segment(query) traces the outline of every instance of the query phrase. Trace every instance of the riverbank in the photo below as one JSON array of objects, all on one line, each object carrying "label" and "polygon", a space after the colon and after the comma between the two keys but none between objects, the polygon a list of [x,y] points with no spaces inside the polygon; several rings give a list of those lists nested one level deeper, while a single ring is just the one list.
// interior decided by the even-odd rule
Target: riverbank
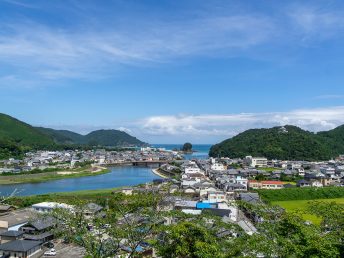
[{"label": "riverbank", "polygon": [[163,174],[158,170],[160,169],[152,169],[152,172],[156,175],[160,177],[166,179],[171,177],[169,177]]},{"label": "riverbank", "polygon": [[62,171],[48,172],[33,174],[28,174],[22,173],[17,175],[1,176],[0,179],[0,185],[20,184],[27,183],[40,183],[48,181],[63,179],[70,178],[74,178],[90,176],[94,176],[104,174],[110,172],[110,169],[103,167],[98,166],[96,167],[91,167],[80,170]]}]

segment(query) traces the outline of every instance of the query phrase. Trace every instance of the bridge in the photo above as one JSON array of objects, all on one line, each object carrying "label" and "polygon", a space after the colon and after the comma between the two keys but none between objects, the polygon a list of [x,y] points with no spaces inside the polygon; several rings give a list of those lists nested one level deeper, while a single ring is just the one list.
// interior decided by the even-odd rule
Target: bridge
[{"label": "bridge", "polygon": [[137,161],[126,161],[113,163],[109,163],[103,164],[107,166],[125,165],[142,166],[148,167],[152,166],[156,166],[161,167],[161,165],[169,163],[175,161],[180,162],[184,162],[184,160],[141,160]]}]

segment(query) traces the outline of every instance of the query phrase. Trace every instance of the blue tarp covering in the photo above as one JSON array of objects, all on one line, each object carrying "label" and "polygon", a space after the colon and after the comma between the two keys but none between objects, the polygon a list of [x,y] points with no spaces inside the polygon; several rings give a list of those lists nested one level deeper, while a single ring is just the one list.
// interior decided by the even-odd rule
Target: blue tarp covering
[{"label": "blue tarp covering", "polygon": [[216,204],[211,203],[207,203],[199,202],[196,204],[196,208],[199,209],[205,209],[216,208]]}]

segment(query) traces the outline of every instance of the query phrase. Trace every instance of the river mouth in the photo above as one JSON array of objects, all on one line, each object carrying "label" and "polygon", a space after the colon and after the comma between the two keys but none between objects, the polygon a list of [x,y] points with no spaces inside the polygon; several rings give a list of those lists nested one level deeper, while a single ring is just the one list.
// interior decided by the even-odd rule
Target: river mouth
[{"label": "river mouth", "polygon": [[39,195],[51,193],[66,192],[86,190],[94,190],[129,186],[133,186],[150,182],[160,177],[156,175],[152,172],[152,168],[148,167],[120,166],[110,167],[111,172],[103,174],[74,178],[68,178],[36,183],[12,184],[0,186],[0,196],[9,196],[13,191],[17,191],[16,195],[20,196]]}]

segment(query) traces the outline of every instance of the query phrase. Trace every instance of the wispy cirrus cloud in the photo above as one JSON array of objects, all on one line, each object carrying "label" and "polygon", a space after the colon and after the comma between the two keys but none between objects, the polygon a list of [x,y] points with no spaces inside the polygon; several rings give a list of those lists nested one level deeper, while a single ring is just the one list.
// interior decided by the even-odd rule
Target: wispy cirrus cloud
[{"label": "wispy cirrus cloud", "polygon": [[112,74],[120,65],[153,65],[157,63],[169,62],[178,57],[198,54],[205,55],[223,50],[230,51],[234,54],[234,49],[242,49],[259,44],[268,39],[273,29],[267,20],[261,17],[241,16],[232,16],[228,17],[219,17],[200,19],[186,22],[166,23],[155,24],[145,23],[142,28],[125,31],[125,29],[117,30],[106,29],[101,31],[91,30],[77,32],[70,30],[52,28],[29,21],[21,23],[0,24],[0,63],[11,67],[22,75],[35,76],[45,80],[84,78],[95,78]]}]

